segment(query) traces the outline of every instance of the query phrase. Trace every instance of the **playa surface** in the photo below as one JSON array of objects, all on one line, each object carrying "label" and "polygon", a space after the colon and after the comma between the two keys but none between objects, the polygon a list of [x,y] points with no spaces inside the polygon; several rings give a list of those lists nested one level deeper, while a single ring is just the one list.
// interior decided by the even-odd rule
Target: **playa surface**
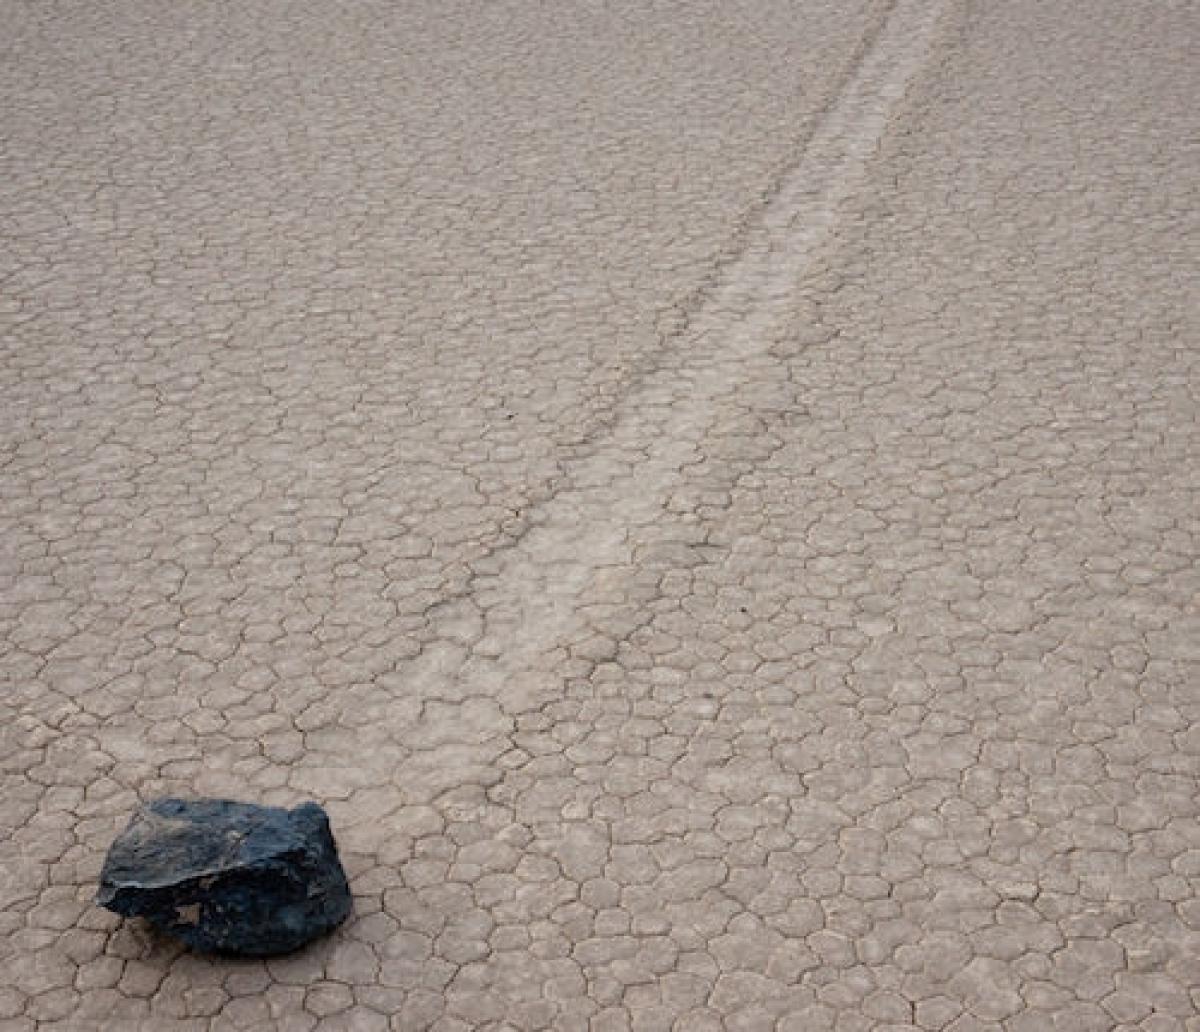
[{"label": "playa surface", "polygon": [[[1200,6],[1180,0],[594,2],[52,3],[0,0],[0,678],[0,1030],[506,1030],[1196,1032],[1200,1027],[1200,375],[1196,278],[1200,224]],[[311,798],[328,808],[355,896],[355,915],[330,938],[276,961],[197,957],[93,905],[103,854],[140,799],[207,794],[287,807]]]}]

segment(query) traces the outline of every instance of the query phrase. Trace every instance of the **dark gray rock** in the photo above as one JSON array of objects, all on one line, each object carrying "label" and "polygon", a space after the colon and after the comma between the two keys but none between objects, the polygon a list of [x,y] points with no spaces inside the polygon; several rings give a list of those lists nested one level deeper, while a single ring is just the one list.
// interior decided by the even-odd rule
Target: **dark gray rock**
[{"label": "dark gray rock", "polygon": [[310,802],[289,811],[223,800],[161,799],[140,807],[110,848],[102,870],[97,902],[120,915],[142,917],[161,930],[198,950],[253,955],[269,955],[291,951],[340,924],[350,914],[351,897],[324,809]]}]

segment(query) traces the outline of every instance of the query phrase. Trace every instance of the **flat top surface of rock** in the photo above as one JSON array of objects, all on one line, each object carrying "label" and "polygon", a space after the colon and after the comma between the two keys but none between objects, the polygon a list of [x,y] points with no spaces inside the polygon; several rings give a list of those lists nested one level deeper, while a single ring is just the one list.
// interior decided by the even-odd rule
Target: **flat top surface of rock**
[{"label": "flat top surface of rock", "polygon": [[307,848],[306,844],[328,823],[322,808],[309,802],[291,811],[226,800],[198,800],[164,799],[149,803],[137,811],[125,831],[116,839],[104,866],[101,879],[104,886],[132,886],[154,888],[250,867],[271,858]]}]

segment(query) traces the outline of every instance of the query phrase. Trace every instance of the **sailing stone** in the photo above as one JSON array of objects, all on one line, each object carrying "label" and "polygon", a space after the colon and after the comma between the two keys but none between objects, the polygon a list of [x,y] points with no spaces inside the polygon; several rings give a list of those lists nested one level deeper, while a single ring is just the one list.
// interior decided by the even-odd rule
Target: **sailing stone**
[{"label": "sailing stone", "polygon": [[351,912],[351,896],[325,811],[313,802],[289,810],[214,799],[185,800],[167,797],[141,806],[111,846],[101,872],[97,903],[126,917],[138,916],[198,951],[262,956],[290,952],[339,925]]}]

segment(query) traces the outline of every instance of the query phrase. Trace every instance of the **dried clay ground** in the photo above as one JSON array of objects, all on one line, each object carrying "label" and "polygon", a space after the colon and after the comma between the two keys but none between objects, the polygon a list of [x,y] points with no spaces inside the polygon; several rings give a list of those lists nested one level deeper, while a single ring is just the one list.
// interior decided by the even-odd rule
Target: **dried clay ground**
[{"label": "dried clay ground", "polygon": [[[1200,428],[1197,264],[1200,223],[1200,6],[1190,0],[450,0],[0,1],[0,1031],[463,1030],[1199,1032],[1200,1018]],[[295,955],[263,962],[198,957],[91,904],[103,852],[138,802],[167,793],[327,806],[353,882],[356,913],[339,932]]]}]

